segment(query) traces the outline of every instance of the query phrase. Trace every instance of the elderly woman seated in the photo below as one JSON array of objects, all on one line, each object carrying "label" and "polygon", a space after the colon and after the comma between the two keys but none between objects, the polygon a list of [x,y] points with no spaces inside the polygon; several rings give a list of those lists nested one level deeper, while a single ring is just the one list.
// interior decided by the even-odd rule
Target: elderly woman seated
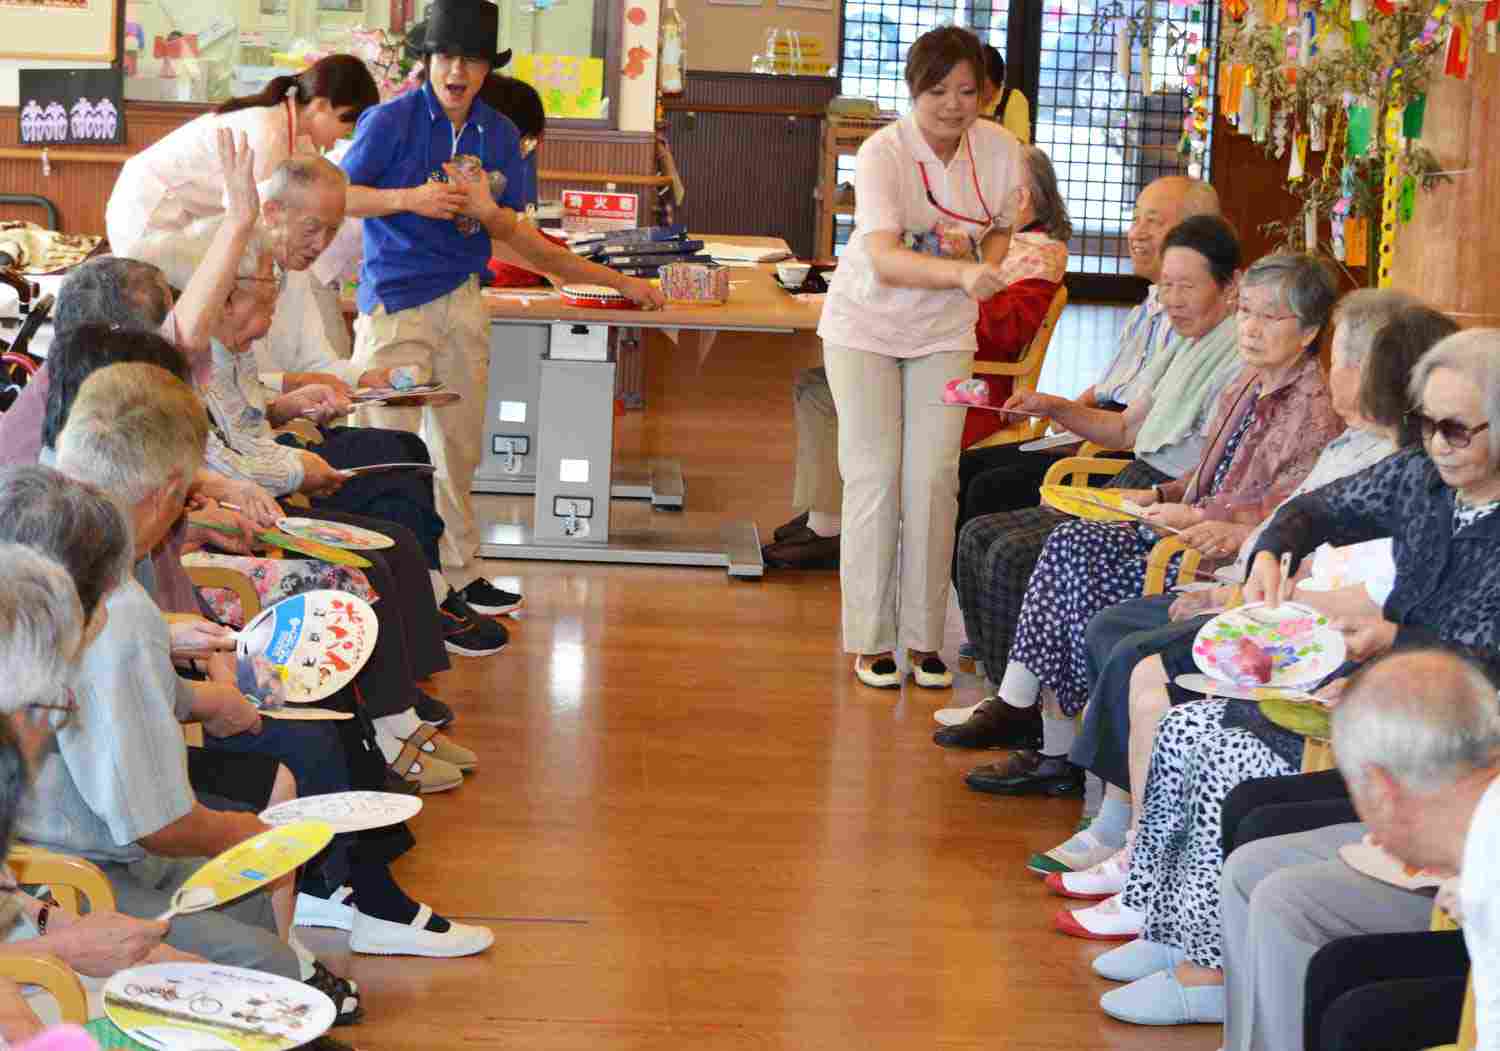
[{"label": "elderly woman seated", "polygon": [[[1281,576],[1279,555],[1299,563],[1325,542],[1353,543],[1391,536],[1395,584],[1381,607],[1341,620],[1351,661],[1362,661],[1399,646],[1439,643],[1466,653],[1495,671],[1500,662],[1500,467],[1500,330],[1472,330],[1447,337],[1423,356],[1412,376],[1411,396],[1424,447],[1405,450],[1362,472],[1299,497],[1280,510],[1260,538],[1245,589],[1246,601],[1276,601],[1292,584]],[[1224,1004],[1219,894],[1222,860],[1217,819],[1227,792],[1248,778],[1292,773],[1301,759],[1303,739],[1271,723],[1253,705],[1205,700],[1174,708],[1161,722],[1141,806],[1140,825],[1119,910],[1140,916],[1140,941],[1099,959],[1112,978],[1135,981],[1100,1000],[1105,1011],[1123,1020],[1154,1024],[1221,1020]],[[1336,697],[1343,679],[1335,679],[1325,692]]]},{"label": "elderly woman seated", "polygon": [[[1158,287],[1174,335],[1165,347],[1153,354],[1129,407],[1122,413],[1077,406],[1049,395],[1016,394],[1005,407],[1064,419],[1070,431],[1113,448],[1134,448],[1135,459],[1109,480],[1108,487],[1125,489],[1166,482],[1199,462],[1210,441],[1209,426],[1218,397],[1240,369],[1236,346],[1235,300],[1241,255],[1235,232],[1218,216],[1196,215],[1174,226],[1163,240],[1163,272]],[[985,665],[988,678],[995,683],[1006,665],[1028,581],[1051,532],[1068,521],[1067,515],[1046,506],[972,518],[957,539],[957,588],[968,639]],[[944,747],[991,748],[1034,742],[1040,723],[1034,707],[1016,708],[991,695],[973,708],[942,710],[936,716],[945,726],[934,734],[934,742]]]},{"label": "elderly woman seated", "polygon": [[[1180,640],[1192,638],[1208,617],[1193,614],[1230,603],[1232,588],[1134,598],[1103,610],[1090,621],[1085,640],[1091,690],[1081,733],[1069,756],[1074,763],[1098,775],[1107,784],[1105,798],[1096,820],[1062,845],[1032,859],[1032,870],[1049,874],[1048,884],[1066,896],[1100,898],[1121,890],[1124,877],[1123,848],[1131,815],[1130,794],[1142,790],[1156,724],[1169,705],[1160,661],[1152,657]],[[1406,421],[1407,389],[1414,364],[1434,343],[1457,329],[1451,321],[1402,292],[1366,289],[1350,293],[1337,306],[1329,383],[1335,408],[1349,427],[1324,450],[1293,497],[1369,467],[1417,438]],[[1238,562],[1226,572],[1242,579],[1262,526],[1243,539]],[[1191,543],[1211,526],[1197,526],[1182,534]]]},{"label": "elderly woman seated", "polygon": [[[1277,255],[1261,259],[1245,274],[1239,290],[1238,346],[1244,369],[1220,397],[1208,448],[1196,469],[1172,482],[1122,494],[1145,507],[1147,523],[1072,521],[1053,531],[1028,585],[1013,648],[998,693],[1002,702],[1018,709],[1034,706],[1045,693],[1043,750],[1015,752],[1008,761],[972,770],[966,782],[976,790],[1008,794],[1076,792],[1082,789],[1082,771],[1067,761],[1076,726],[1072,718],[1089,698],[1083,643],[1087,621],[1105,607],[1139,594],[1145,577],[1145,561],[1160,534],[1155,525],[1181,530],[1213,522],[1216,536],[1248,528],[1263,518],[1308,474],[1321,451],[1342,429],[1316,356],[1316,342],[1337,296],[1331,272],[1311,256]],[[1184,301],[1225,295],[1206,259],[1182,248],[1169,248],[1164,262],[1162,294],[1170,315]]]}]

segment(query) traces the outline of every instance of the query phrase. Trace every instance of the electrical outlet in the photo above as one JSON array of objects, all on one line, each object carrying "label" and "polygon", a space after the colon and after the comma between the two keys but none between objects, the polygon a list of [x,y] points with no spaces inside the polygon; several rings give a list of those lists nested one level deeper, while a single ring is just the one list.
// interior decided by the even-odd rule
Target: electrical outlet
[{"label": "electrical outlet", "polygon": [[501,455],[508,453],[523,456],[529,454],[529,437],[525,435],[503,435],[495,434],[492,439],[492,450],[494,454]]},{"label": "electrical outlet", "polygon": [[554,515],[561,518],[565,518],[571,515],[581,519],[587,519],[593,517],[593,499],[585,497],[569,497],[558,495],[554,497]]}]

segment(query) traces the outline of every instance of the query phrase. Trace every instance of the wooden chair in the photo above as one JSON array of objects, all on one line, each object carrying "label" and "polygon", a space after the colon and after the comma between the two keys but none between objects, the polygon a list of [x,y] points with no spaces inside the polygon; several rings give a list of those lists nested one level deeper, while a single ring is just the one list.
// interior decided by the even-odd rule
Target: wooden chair
[{"label": "wooden chair", "polygon": [[1087,485],[1090,477],[1113,477],[1130,464],[1129,460],[1080,455],[1061,459],[1050,467],[1043,481],[1043,485],[1065,485],[1076,486]]},{"label": "wooden chair", "polygon": [[[116,900],[107,879],[97,867],[85,860],[24,845],[15,845],[6,860],[19,884],[45,884],[62,907],[75,914],[80,912],[80,893],[92,911],[113,911]],[[88,1021],[89,1011],[86,993],[77,975],[57,957],[43,952],[0,956],[0,975],[20,984],[39,985],[56,1000],[63,1023],[82,1024]]]},{"label": "wooden chair", "polygon": [[[1475,997],[1472,972],[1467,987],[1457,1042],[1428,1049],[1428,1051],[1474,1051],[1477,1045],[1477,1023]],[[1449,931],[1458,930],[1460,926],[1446,912],[1435,906],[1431,915],[1430,929],[1434,931]]]},{"label": "wooden chair", "polygon": [[[240,602],[245,623],[249,623],[262,609],[260,598],[250,577],[239,570],[225,566],[194,566],[184,564],[183,568],[195,588],[222,588],[232,591]],[[187,745],[201,748],[204,742],[201,723],[183,723],[183,732]]]},{"label": "wooden chair", "polygon": [[[1013,393],[1035,391],[1057,321],[1068,300],[1066,287],[1060,285],[1044,318],[1021,360],[1013,363],[975,361],[973,369],[974,376],[996,375],[1013,377]],[[968,448],[984,448],[996,445],[1034,440],[1044,435],[1047,420],[1024,420],[1020,423],[1004,428],[973,444]]]}]

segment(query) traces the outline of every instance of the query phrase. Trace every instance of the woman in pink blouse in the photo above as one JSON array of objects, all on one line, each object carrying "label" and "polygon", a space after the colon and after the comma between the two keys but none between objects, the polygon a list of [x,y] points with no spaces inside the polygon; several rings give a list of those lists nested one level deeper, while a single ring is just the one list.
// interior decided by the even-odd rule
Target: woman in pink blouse
[{"label": "woman in pink blouse", "polygon": [[986,65],[981,42],[967,30],[945,26],[922,35],[908,53],[905,76],[912,100],[911,113],[868,139],[857,154],[855,228],[829,291],[818,332],[840,423],[839,464],[843,479],[841,573],[844,649],[856,654],[855,675],[868,686],[895,688],[903,681],[894,656],[899,641],[908,647],[912,672],[919,687],[951,687],[952,675],[939,658],[956,516],[957,469],[964,412],[939,405],[947,383],[971,376],[979,304],[1005,287],[1000,264],[1009,250],[1019,187],[1025,183],[1019,143],[1004,127],[977,119]]},{"label": "woman in pink blouse", "polygon": [[296,75],[275,76],[257,95],[231,99],[179,128],[127,160],[106,205],[106,226],[111,249],[116,255],[133,257],[140,242],[151,232],[180,230],[195,220],[223,213],[226,174],[216,144],[220,128],[244,134],[254,154],[256,181],[262,181],[293,153],[323,152],[349,133],[361,112],[381,101],[373,77],[357,57],[331,54]]}]

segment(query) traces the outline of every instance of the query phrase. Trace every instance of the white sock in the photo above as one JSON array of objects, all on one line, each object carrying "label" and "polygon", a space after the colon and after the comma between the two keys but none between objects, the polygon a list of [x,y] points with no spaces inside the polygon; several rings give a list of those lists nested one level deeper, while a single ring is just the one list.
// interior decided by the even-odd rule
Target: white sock
[{"label": "white sock", "polygon": [[1132,805],[1130,801],[1114,793],[1110,793],[1105,796],[1099,812],[1088,830],[1103,844],[1117,849],[1125,846],[1127,832],[1130,825],[1132,813]]},{"label": "white sock", "polygon": [[1077,737],[1077,724],[1073,718],[1053,719],[1044,716],[1042,720],[1043,742],[1041,751],[1043,755],[1054,757],[1066,757]]},{"label": "white sock", "polygon": [[1023,665],[1016,661],[1009,661],[998,688],[998,694],[1005,703],[1018,708],[1030,708],[1036,705],[1040,693],[1041,685],[1040,680]]},{"label": "white sock", "polygon": [[1082,816],[1087,819],[1094,819],[1099,814],[1104,797],[1105,787],[1103,781],[1096,775],[1091,772],[1085,772],[1085,795]]},{"label": "white sock", "polygon": [[[413,707],[395,714],[372,719],[378,744],[387,764],[395,762],[403,747],[405,741],[423,725]],[[430,742],[422,750],[426,752],[436,751]]]},{"label": "white sock", "polygon": [[314,966],[316,961],[314,955],[300,941],[294,931],[288,933],[287,943],[294,953],[298,960],[300,979],[306,981],[311,978],[315,972]]},{"label": "white sock", "polygon": [[444,576],[438,570],[430,570],[429,574],[436,602],[440,606],[447,598],[452,589]]},{"label": "white sock", "polygon": [[830,538],[839,535],[841,530],[841,514],[809,511],[808,522],[808,528],[818,536],[824,538]]}]

